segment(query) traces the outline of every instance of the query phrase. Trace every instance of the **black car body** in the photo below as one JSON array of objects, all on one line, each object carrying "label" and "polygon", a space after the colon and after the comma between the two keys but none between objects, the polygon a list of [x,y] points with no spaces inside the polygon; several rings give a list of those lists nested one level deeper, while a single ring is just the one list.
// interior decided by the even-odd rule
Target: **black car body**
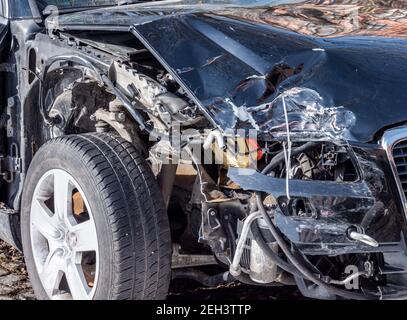
[{"label": "black car body", "polygon": [[[150,159],[168,207],[173,239],[190,257],[214,255],[219,266],[230,272],[234,279],[256,285],[275,283],[297,284],[305,296],[330,299],[334,297],[379,299],[405,297],[407,264],[406,240],[407,144],[407,4],[402,1],[266,1],[260,2],[224,1],[160,1],[118,6],[108,2],[101,8],[72,8],[59,5],[59,14],[49,8],[46,21],[40,1],[2,1],[3,13],[1,18],[2,68],[2,145],[1,173],[3,177],[1,199],[4,213],[0,214],[2,238],[20,247],[19,214],[25,175],[37,150],[50,139],[64,135],[113,130],[136,146]],[[230,161],[228,165],[198,164],[196,158],[191,188],[186,175],[174,173],[173,166],[156,161],[167,145],[177,150],[170,138],[174,127],[181,128],[180,150],[193,144],[197,134],[188,135],[189,128],[200,132],[212,151],[218,146]],[[224,138],[234,136],[246,139],[250,132],[255,132],[257,139],[255,150],[243,155],[256,154],[256,167],[238,161],[239,148],[231,156],[224,144]],[[125,106],[126,122],[120,122],[108,107],[114,96]],[[354,280],[346,270],[356,265],[360,288],[342,289]],[[182,278],[185,261],[175,254],[174,273]],[[249,249],[242,247],[247,241],[256,243],[251,252],[263,257],[255,266]],[[275,248],[270,252],[264,245]]]}]

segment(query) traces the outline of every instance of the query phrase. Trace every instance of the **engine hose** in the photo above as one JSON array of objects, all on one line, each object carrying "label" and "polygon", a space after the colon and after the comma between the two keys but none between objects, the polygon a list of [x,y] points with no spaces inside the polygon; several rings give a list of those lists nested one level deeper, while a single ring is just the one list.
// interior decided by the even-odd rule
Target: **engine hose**
[{"label": "engine hose", "polygon": [[317,277],[300,262],[293,254],[290,249],[290,248],[282,237],[264,208],[261,196],[259,193],[256,193],[256,198],[259,210],[269,229],[272,235],[287,258],[294,267],[302,274],[302,278],[308,279],[317,285],[323,288],[328,292],[334,295],[340,296],[347,299],[366,300],[379,300],[383,297],[370,294],[363,294],[346,291],[335,287],[323,281]]},{"label": "engine hose", "polygon": [[262,235],[258,222],[252,224],[251,229],[252,235],[254,239],[258,244],[263,251],[278,267],[287,272],[293,275],[303,278],[303,275],[294,267],[279,257],[278,254],[273,251],[266,242],[263,235]]},{"label": "engine hose", "polygon": [[153,130],[148,130],[146,126],[145,125],[145,121],[139,112],[135,110],[129,99],[116,88],[112,82],[106,75],[102,75],[102,79],[105,84],[109,87],[117,98],[122,102],[124,107],[138,124],[139,125],[141,130],[147,130],[149,134]]},{"label": "engine hose", "polygon": [[[280,153],[273,157],[273,158],[262,171],[263,174],[267,174],[272,170],[278,165],[285,160],[284,153],[285,152],[280,152]],[[292,148],[291,155],[295,156],[311,148],[315,147],[319,145],[317,142],[308,142],[296,148]]]},{"label": "engine hose", "polygon": [[[152,128],[145,125],[145,121],[141,114],[136,110],[130,100],[119,90],[117,88],[112,82],[106,75],[102,75],[102,79],[105,84],[111,89],[114,94],[123,104],[123,105],[128,112],[137,123],[139,126],[140,130],[144,131],[148,133],[151,139],[155,139],[156,141],[160,141],[163,136],[167,136],[167,140],[169,138],[168,134],[161,135]],[[181,144],[189,140],[184,140],[181,136]]]}]

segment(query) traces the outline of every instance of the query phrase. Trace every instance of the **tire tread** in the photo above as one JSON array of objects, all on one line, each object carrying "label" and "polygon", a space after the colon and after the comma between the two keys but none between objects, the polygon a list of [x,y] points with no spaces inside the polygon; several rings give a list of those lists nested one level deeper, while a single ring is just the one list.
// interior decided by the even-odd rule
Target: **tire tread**
[{"label": "tire tread", "polygon": [[109,299],[165,299],[168,291],[171,272],[171,239],[167,213],[157,184],[147,163],[130,143],[118,137],[108,133],[91,134],[65,136],[49,141],[47,145],[57,144],[61,145],[78,155],[94,177],[96,186],[104,202],[104,206],[112,235],[112,257],[114,264],[113,287]]}]

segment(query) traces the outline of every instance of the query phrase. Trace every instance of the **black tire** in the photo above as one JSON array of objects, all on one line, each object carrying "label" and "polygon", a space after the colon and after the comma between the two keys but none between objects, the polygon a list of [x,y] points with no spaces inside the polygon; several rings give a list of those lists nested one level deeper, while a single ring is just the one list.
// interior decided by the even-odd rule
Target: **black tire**
[{"label": "black tire", "polygon": [[171,273],[171,242],[168,218],[158,186],[147,163],[130,143],[110,134],[87,134],[81,135],[60,137],[45,144],[34,157],[27,174],[22,200],[21,224],[23,249],[29,274],[36,296],[40,299],[49,299],[42,285],[35,266],[30,239],[30,209],[35,187],[41,177],[50,169],[60,169],[69,173],[80,185],[87,197],[94,216],[99,246],[99,279],[94,296],[94,300],[107,300],[130,299],[144,300],[163,299],[167,296]]}]

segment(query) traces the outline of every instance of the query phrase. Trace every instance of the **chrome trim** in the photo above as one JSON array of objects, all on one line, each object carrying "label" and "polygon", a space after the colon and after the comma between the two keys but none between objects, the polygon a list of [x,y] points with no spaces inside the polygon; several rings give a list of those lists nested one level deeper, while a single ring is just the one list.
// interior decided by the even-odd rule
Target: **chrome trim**
[{"label": "chrome trim", "polygon": [[398,143],[402,141],[407,141],[407,126],[404,126],[392,129],[385,132],[381,140],[381,144],[386,153],[389,160],[390,164],[399,192],[404,210],[405,215],[407,216],[407,201],[397,169],[393,156],[393,146]]}]

